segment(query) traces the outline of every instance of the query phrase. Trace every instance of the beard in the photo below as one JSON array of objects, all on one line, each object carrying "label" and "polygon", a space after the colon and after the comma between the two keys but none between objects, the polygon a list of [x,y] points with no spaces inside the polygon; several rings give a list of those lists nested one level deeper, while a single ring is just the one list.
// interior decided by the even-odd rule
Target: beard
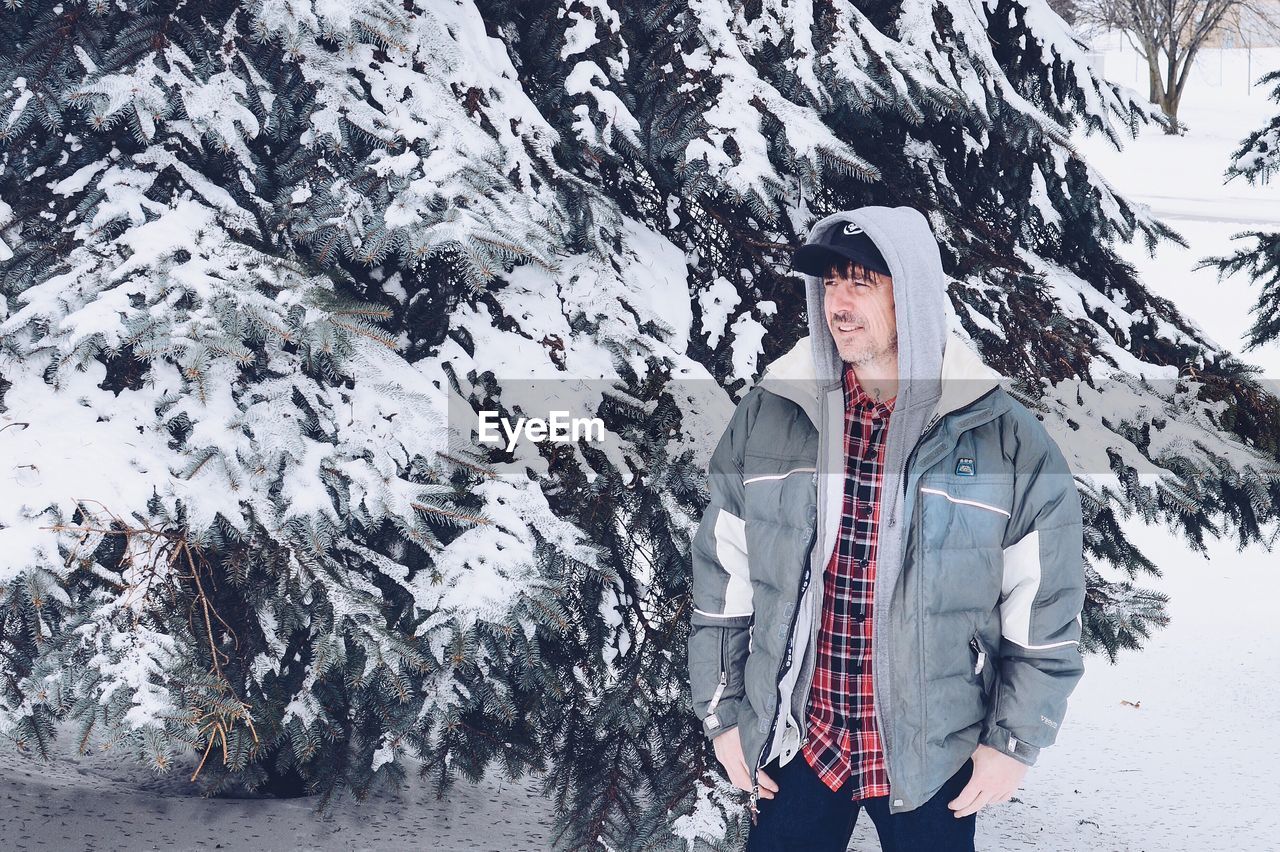
[{"label": "beard", "polygon": [[843,361],[856,367],[861,366],[885,358],[892,357],[896,358],[898,347],[898,340],[896,330],[887,342],[864,342],[837,344],[838,353]]}]

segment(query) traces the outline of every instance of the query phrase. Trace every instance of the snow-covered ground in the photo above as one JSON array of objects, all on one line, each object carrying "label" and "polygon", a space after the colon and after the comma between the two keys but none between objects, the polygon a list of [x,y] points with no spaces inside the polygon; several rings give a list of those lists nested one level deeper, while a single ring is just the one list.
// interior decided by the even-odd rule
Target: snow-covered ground
[{"label": "snow-covered ground", "polygon": [[[1208,557],[1191,554],[1161,529],[1137,523],[1126,526],[1135,543],[1159,565],[1165,576],[1141,582],[1170,594],[1170,626],[1154,634],[1141,654],[1123,653],[1115,666],[1098,657],[1086,657],[1086,672],[1072,699],[1057,744],[1043,751],[1014,800],[979,814],[976,848],[996,852],[1031,849],[1064,852],[1253,852],[1280,849],[1280,738],[1277,680],[1280,664],[1274,607],[1278,580],[1276,558],[1257,545],[1238,553],[1229,541],[1212,544]],[[869,820],[861,816],[850,849],[869,852],[880,848]]]},{"label": "snow-covered ground", "polygon": [[[1274,610],[1280,587],[1279,560],[1256,545],[1238,554],[1231,542],[1213,542],[1207,558],[1192,554],[1163,530],[1130,524],[1130,534],[1165,574],[1140,581],[1170,594],[1171,626],[1153,636],[1143,654],[1124,653],[1116,665],[1091,657],[1056,746],[1045,751],[1014,802],[998,805],[978,818],[979,848],[986,850],[1280,850],[1280,709],[1280,648]],[[4,849],[355,849],[512,850],[549,848],[549,808],[533,782],[512,784],[494,776],[478,786],[461,779],[447,800],[435,801],[427,785],[416,782],[398,797],[381,796],[361,805],[343,801],[330,821],[318,820],[307,801],[207,800],[194,797],[181,777],[159,781],[144,770],[106,756],[62,757],[49,766],[26,763],[0,745],[0,821]],[[1238,180],[1224,187],[1220,178],[1238,141],[1277,109],[1260,88],[1247,86],[1243,49],[1204,54],[1182,107],[1189,134],[1174,139],[1151,129],[1118,153],[1100,139],[1078,139],[1081,150],[1125,196],[1146,204],[1187,239],[1190,249],[1164,244],[1153,260],[1139,244],[1123,249],[1149,288],[1172,299],[1218,342],[1238,352],[1256,290],[1242,275],[1218,283],[1212,270],[1191,271],[1198,258],[1231,251],[1231,234],[1248,228],[1280,229],[1280,185],[1252,188]],[[1140,80],[1131,50],[1104,55],[1106,75],[1135,87]],[[1280,345],[1244,355],[1272,380],[1280,378]],[[1280,50],[1253,50],[1253,77],[1280,65]],[[872,825],[861,816],[851,849],[878,850]]]},{"label": "snow-covered ground", "polygon": [[50,764],[37,764],[19,757],[5,741],[0,740],[0,848],[8,852],[107,852],[179,852],[221,849],[231,852],[424,852],[536,852],[550,848],[550,809],[532,779],[512,784],[495,771],[477,785],[461,778],[445,799],[435,800],[431,783],[417,779],[414,765],[408,787],[397,795],[375,794],[362,803],[341,799],[328,817],[317,816],[314,799],[202,799],[189,779],[197,761],[160,778],[118,756],[99,753],[75,757],[74,735],[65,730],[59,744],[63,755]]}]

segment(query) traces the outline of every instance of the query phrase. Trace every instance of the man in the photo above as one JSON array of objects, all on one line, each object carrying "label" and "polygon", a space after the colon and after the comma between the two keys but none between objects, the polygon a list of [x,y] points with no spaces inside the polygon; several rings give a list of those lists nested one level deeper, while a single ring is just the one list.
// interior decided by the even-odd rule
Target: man
[{"label": "man", "polygon": [[846,849],[859,809],[868,811],[885,850],[973,850],[977,811],[1011,796],[1043,747],[1052,745],[1083,667],[1079,648],[1084,590],[1081,508],[1068,463],[1035,415],[1007,394],[995,373],[946,324],[946,284],[937,244],[926,217],[910,207],[868,206],[827,216],[814,225],[792,263],[805,277],[810,334],[774,362],[738,405],[710,460],[711,499],[693,542],[693,605],[689,661],[693,707],[732,783],[751,792],[749,849]]}]

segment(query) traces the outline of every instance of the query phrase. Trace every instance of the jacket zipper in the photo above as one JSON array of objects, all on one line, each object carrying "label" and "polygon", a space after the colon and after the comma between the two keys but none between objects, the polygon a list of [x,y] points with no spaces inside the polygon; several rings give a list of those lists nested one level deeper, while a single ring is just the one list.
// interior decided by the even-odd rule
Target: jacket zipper
[{"label": "jacket zipper", "polygon": [[940,414],[935,414],[926,425],[919,438],[904,460],[901,474],[902,492],[904,496],[907,491],[907,471],[910,460],[918,448],[929,434],[931,430],[942,418]]},{"label": "jacket zipper", "polygon": [[[796,603],[787,632],[787,646],[780,660],[775,677],[774,695],[779,696],[784,665],[792,650],[795,624],[802,601],[801,589],[804,585],[806,572],[812,573],[812,551],[815,546],[822,519],[822,500],[818,500],[817,472],[825,459],[824,432],[820,426],[817,456],[813,478],[815,485],[815,524],[800,575],[801,579],[797,587]],[[762,743],[760,752],[751,771],[752,790],[749,803],[752,825],[756,824],[758,813],[757,803],[759,798],[759,771],[767,750],[772,740],[781,707],[775,707],[767,734]],[[825,424],[826,414],[824,404],[820,411],[820,418]]]},{"label": "jacket zipper", "polygon": [[[883,722],[883,714],[880,702],[876,700],[876,692],[873,688],[873,711],[876,721],[877,729],[881,736],[881,746],[884,753],[886,774],[891,763],[890,758],[891,748],[890,743],[891,739]],[[901,478],[904,497],[907,490],[907,470],[911,459],[919,447],[942,418],[942,415],[935,413],[925,427],[909,453],[903,463]],[[920,513],[919,507],[915,505],[913,515],[913,530],[918,522]],[[913,536],[909,534],[905,543],[909,546],[912,541],[918,541],[918,536]],[[892,793],[892,777],[889,776],[890,786]],[[887,635],[884,644],[888,648]],[[903,553],[901,558],[905,559],[907,554]],[[873,625],[873,643],[875,642]]]},{"label": "jacket zipper", "polygon": [[[759,796],[759,781],[758,774],[767,749],[772,740],[781,707],[775,707],[771,723],[752,771],[752,790],[750,805],[752,824],[755,825],[758,813],[757,804]],[[793,648],[792,634],[801,604],[802,596],[798,585],[797,590],[797,602],[788,627],[788,643],[778,667],[775,679],[775,695],[778,694],[782,678],[784,665]],[[806,554],[805,562],[806,570],[801,572],[801,584],[804,583],[805,571],[811,571],[810,561],[817,537],[818,525],[815,519],[815,527]]]},{"label": "jacket zipper", "polygon": [[[891,738],[883,722],[883,715],[880,701],[876,700],[878,690],[873,689],[873,711],[876,721],[877,729],[881,737],[881,745],[884,755],[886,773],[889,777],[891,793],[893,784],[892,777],[889,773],[891,748]],[[913,531],[919,520],[919,508],[917,505],[913,517]],[[907,538],[907,544],[918,540],[919,536],[913,536],[909,534]],[[880,623],[878,618],[873,626],[873,644],[877,641],[874,637],[874,625]],[[888,648],[887,633],[883,644]],[[926,433],[922,433],[921,442],[923,438]],[[904,482],[905,480],[905,464],[904,466]],[[904,560],[907,554],[903,553]],[[921,607],[920,602],[916,606]],[[914,454],[914,447],[911,454]],[[919,441],[916,446],[919,447]]]},{"label": "jacket zipper", "polygon": [[727,684],[727,669],[724,650],[725,642],[725,628],[721,627],[720,629],[719,646],[720,676],[719,681],[708,706],[708,718],[714,718],[715,709]]},{"label": "jacket zipper", "polygon": [[[925,633],[926,612],[924,598],[924,578],[922,570],[917,570],[915,574],[917,588],[918,636],[917,641],[922,657],[926,646]],[[922,658],[919,667],[919,682],[921,731],[928,731],[927,713],[928,709],[926,676]],[[922,535],[922,507],[915,504],[913,513],[912,536],[917,548],[921,548],[920,540]],[[920,777],[924,777],[927,760],[927,748],[920,751]],[[918,491],[913,497],[913,503],[918,504],[921,498]],[[917,565],[922,566],[923,560],[917,560]]]},{"label": "jacket zipper", "polygon": [[976,654],[976,661],[974,671],[974,675],[980,675],[986,663],[987,659],[986,652],[977,633],[971,636],[970,645]]}]

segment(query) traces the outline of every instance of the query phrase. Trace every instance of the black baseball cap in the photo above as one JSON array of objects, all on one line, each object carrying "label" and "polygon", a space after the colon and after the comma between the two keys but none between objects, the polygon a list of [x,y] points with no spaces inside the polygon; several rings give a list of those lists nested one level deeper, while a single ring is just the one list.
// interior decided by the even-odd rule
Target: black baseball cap
[{"label": "black baseball cap", "polygon": [[891,275],[887,262],[872,240],[855,222],[848,220],[835,220],[819,234],[810,234],[807,242],[794,252],[791,261],[791,268],[806,274],[822,276],[834,265],[852,260],[871,270],[887,275]]}]

